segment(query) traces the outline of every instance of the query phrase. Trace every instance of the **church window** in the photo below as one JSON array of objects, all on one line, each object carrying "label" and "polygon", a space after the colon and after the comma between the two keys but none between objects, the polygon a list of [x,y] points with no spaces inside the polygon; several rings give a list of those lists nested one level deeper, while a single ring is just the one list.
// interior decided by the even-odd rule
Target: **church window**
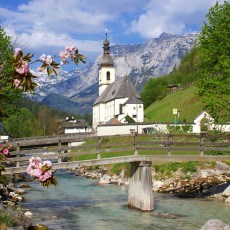
[{"label": "church window", "polygon": [[134,118],[136,118],[137,117],[135,113],[134,115],[131,116]]},{"label": "church window", "polygon": [[107,80],[110,80],[110,72],[108,71],[107,70],[106,75]]}]

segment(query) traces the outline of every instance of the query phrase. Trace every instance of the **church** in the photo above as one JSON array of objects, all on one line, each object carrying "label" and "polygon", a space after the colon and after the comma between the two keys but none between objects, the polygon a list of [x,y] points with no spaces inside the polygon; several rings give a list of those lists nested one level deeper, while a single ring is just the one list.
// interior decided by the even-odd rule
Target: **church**
[{"label": "church", "polygon": [[99,95],[93,105],[93,128],[96,129],[98,125],[120,123],[128,123],[128,121],[135,122],[143,122],[144,112],[143,103],[141,98],[139,94],[128,77],[129,76],[124,76],[116,79],[115,68],[113,60],[110,54],[110,44],[107,38],[107,33],[106,37],[103,43],[103,54],[100,60],[99,65]]}]

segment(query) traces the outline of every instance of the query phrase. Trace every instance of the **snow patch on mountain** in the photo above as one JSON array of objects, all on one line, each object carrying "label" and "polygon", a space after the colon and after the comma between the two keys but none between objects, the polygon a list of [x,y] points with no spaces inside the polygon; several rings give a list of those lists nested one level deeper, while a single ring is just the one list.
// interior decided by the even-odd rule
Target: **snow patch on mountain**
[{"label": "snow patch on mountain", "polygon": [[[149,78],[153,78],[167,74],[171,72],[174,66],[174,65],[179,66],[180,62],[184,55],[191,50],[199,34],[197,33],[182,35],[172,35],[164,33],[158,38],[154,38],[143,44],[117,45],[111,46],[111,55],[114,61],[116,72],[116,78],[128,75],[136,88],[140,91],[145,83]],[[86,104],[91,105],[97,97],[98,93],[96,89],[98,82],[98,74],[99,62],[102,55],[100,55],[96,58],[95,63],[89,63],[85,68],[81,69],[76,68],[68,72],[60,70],[57,76],[46,77],[48,76],[43,73],[37,73],[38,77],[36,80],[38,86],[35,91],[35,95],[31,96],[33,100],[42,101],[47,96],[52,93],[62,95],[72,99],[74,101],[83,106]]]}]

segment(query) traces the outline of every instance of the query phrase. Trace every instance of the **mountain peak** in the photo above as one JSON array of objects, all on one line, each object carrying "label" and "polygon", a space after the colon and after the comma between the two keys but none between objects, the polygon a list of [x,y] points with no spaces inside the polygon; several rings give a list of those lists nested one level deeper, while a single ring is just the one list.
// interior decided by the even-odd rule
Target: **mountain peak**
[{"label": "mountain peak", "polygon": [[[116,79],[128,75],[133,84],[139,92],[140,92],[144,85],[148,80],[150,78],[155,78],[170,73],[175,65],[178,66],[183,56],[191,50],[198,35],[199,34],[178,35],[174,35],[167,33],[162,33],[159,37],[151,40],[145,43],[133,45],[117,45],[111,46],[111,52],[116,70]],[[38,86],[35,91],[36,95],[32,99],[41,101],[51,93],[54,93],[65,96],[77,103],[91,113],[92,105],[98,95],[98,63],[100,55],[99,55],[94,64],[89,64],[83,69],[75,69],[67,73],[63,72],[58,78],[44,81],[38,78],[39,88]]]}]

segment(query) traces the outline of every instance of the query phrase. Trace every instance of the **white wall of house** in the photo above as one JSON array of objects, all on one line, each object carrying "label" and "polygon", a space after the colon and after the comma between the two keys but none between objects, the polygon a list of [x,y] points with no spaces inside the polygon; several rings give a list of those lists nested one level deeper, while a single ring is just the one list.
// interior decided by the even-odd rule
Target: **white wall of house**
[{"label": "white wall of house", "polygon": [[[148,123],[150,124],[146,124],[142,123],[144,124],[130,124],[110,125],[106,125],[98,126],[97,129],[97,135],[100,136],[119,135],[125,135],[132,134],[136,132],[137,132],[140,134],[141,134],[144,128],[154,128],[157,132],[162,133],[168,133],[167,124],[155,124]],[[230,124],[228,125],[217,125],[215,126],[216,130],[220,130],[223,132],[230,132]],[[192,126],[192,130],[191,133],[200,133],[200,129],[199,125],[193,124],[187,124]],[[177,124],[177,126],[183,126],[183,124]],[[170,126],[174,126],[176,124],[170,124]]]},{"label": "white wall of house", "polygon": [[[154,128],[157,132],[164,133],[168,133],[167,124],[161,123],[163,124],[157,123],[143,123],[143,118],[142,117],[142,121],[137,118],[138,120],[137,124],[131,124],[109,125],[99,125],[97,128],[97,135],[101,136],[116,135],[122,135],[126,134],[126,135],[137,132],[141,134],[144,128]],[[207,112],[203,112],[195,119],[193,124],[177,124],[177,126],[190,125],[192,126],[192,130],[191,133],[200,133],[201,129],[200,128],[202,118],[206,118],[210,119],[210,127],[209,125],[210,131],[214,129],[219,130],[223,132],[230,132],[230,124],[217,125],[215,124],[213,119]],[[125,116],[127,113],[131,118],[136,108],[135,105],[126,105],[124,109]],[[142,109],[138,110],[138,116],[143,117],[143,106],[142,104]],[[173,123],[168,125],[172,126],[175,126],[174,122]],[[120,117],[119,115],[119,119],[120,121]]]},{"label": "white wall of house", "polygon": [[86,129],[84,128],[65,128],[64,133],[67,134],[79,133],[92,132],[92,129],[87,127]]},{"label": "white wall of house", "polygon": [[143,128],[148,128],[152,127],[156,129],[159,132],[163,132],[167,133],[168,132],[167,128],[167,124],[121,124],[119,125],[106,125],[98,126],[97,129],[97,135],[99,136],[118,135],[125,135],[132,134],[138,131],[139,134],[141,134],[143,130]]},{"label": "white wall of house", "polygon": [[214,127],[215,129],[220,131],[223,132],[230,132],[230,124],[223,124],[221,125],[213,125],[213,129]]}]

